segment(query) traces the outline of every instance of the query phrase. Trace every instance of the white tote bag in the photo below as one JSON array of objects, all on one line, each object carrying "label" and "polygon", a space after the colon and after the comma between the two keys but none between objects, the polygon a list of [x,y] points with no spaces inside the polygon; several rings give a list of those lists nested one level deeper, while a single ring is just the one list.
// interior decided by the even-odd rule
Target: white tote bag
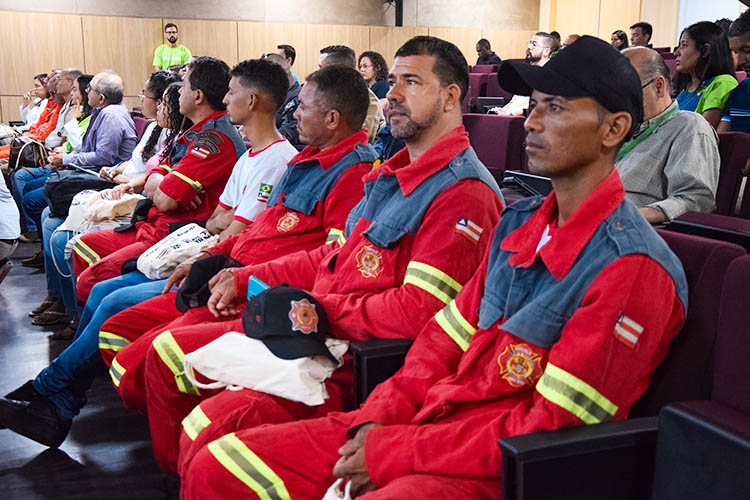
[{"label": "white tote bag", "polygon": [[180,263],[208,248],[216,244],[219,239],[219,235],[212,235],[205,229],[194,223],[186,225],[171,233],[155,244],[138,257],[136,269],[152,280],[158,280],[168,277]]},{"label": "white tote bag", "polygon": [[344,480],[343,478],[338,478],[329,488],[324,496],[321,500],[351,500],[351,496],[350,492],[351,486],[351,482],[347,481],[342,491],[341,486]]},{"label": "white tote bag", "polygon": [[[184,367],[187,378],[199,388],[216,389],[225,387],[248,388],[314,406],[322,404],[328,396],[325,386],[325,381],[342,363],[343,357],[348,348],[348,342],[339,339],[327,338],[326,345],[334,357],[339,361],[336,365],[325,356],[312,356],[289,360],[278,358],[260,340],[250,338],[240,332],[228,332],[212,342],[186,355],[184,359]],[[195,378],[195,371],[216,382],[208,384],[199,383]]]}]

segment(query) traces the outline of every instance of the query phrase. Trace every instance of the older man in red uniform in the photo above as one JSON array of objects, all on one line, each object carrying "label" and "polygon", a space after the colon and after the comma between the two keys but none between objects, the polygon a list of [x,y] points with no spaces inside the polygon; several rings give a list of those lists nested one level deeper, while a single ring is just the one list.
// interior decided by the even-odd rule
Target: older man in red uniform
[{"label": "older man in red uniform", "polygon": [[507,62],[499,69],[502,86],[518,94],[531,93],[531,112],[525,124],[530,171],[550,177],[555,191],[546,199],[536,197],[519,201],[505,211],[479,271],[450,304],[437,313],[418,336],[402,370],[377,388],[358,412],[332,414],[324,418],[232,432],[199,449],[183,473],[183,498],[321,498],[337,476],[350,483],[351,496],[372,499],[399,498],[499,498],[500,456],[495,442],[501,437],[570,425],[625,418],[632,404],[646,389],[650,375],[663,358],[686,313],[687,285],[679,261],[628,200],[614,166],[615,153],[643,118],[639,78],[625,57],[599,39],[584,36],[542,68]]}]

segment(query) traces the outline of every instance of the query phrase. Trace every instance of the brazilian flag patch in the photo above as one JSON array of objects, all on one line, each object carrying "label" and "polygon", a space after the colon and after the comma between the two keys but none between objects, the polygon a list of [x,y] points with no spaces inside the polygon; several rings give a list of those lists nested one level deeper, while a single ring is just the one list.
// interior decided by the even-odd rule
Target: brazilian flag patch
[{"label": "brazilian flag patch", "polygon": [[268,202],[271,192],[273,188],[273,185],[261,183],[260,186],[257,197],[257,200],[263,202]]}]

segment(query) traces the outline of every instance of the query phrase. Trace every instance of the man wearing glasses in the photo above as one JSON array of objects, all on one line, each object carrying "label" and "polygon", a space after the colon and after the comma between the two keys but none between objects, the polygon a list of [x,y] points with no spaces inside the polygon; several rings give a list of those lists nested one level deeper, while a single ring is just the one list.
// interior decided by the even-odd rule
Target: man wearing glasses
[{"label": "man wearing glasses", "polygon": [[168,68],[171,66],[186,64],[192,57],[191,51],[183,45],[178,43],[178,26],[172,22],[165,25],[164,31],[167,43],[157,47],[154,54],[153,65],[154,71]]}]

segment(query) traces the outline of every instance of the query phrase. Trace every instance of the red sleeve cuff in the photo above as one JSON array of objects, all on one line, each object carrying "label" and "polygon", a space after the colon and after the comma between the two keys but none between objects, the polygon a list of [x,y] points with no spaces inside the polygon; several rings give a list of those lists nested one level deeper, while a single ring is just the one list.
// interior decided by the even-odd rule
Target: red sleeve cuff
[{"label": "red sleeve cuff", "polygon": [[234,220],[236,220],[240,222],[249,226],[252,222],[240,216],[236,215],[234,216]]},{"label": "red sleeve cuff", "polygon": [[226,210],[232,210],[233,207],[227,205],[220,200],[218,202],[219,207],[220,206]]},{"label": "red sleeve cuff", "polygon": [[417,426],[411,425],[392,425],[372,428],[367,434],[365,446],[365,459],[370,478],[377,486],[382,487],[396,479],[414,473],[412,448],[414,440],[413,436],[416,431]]}]

